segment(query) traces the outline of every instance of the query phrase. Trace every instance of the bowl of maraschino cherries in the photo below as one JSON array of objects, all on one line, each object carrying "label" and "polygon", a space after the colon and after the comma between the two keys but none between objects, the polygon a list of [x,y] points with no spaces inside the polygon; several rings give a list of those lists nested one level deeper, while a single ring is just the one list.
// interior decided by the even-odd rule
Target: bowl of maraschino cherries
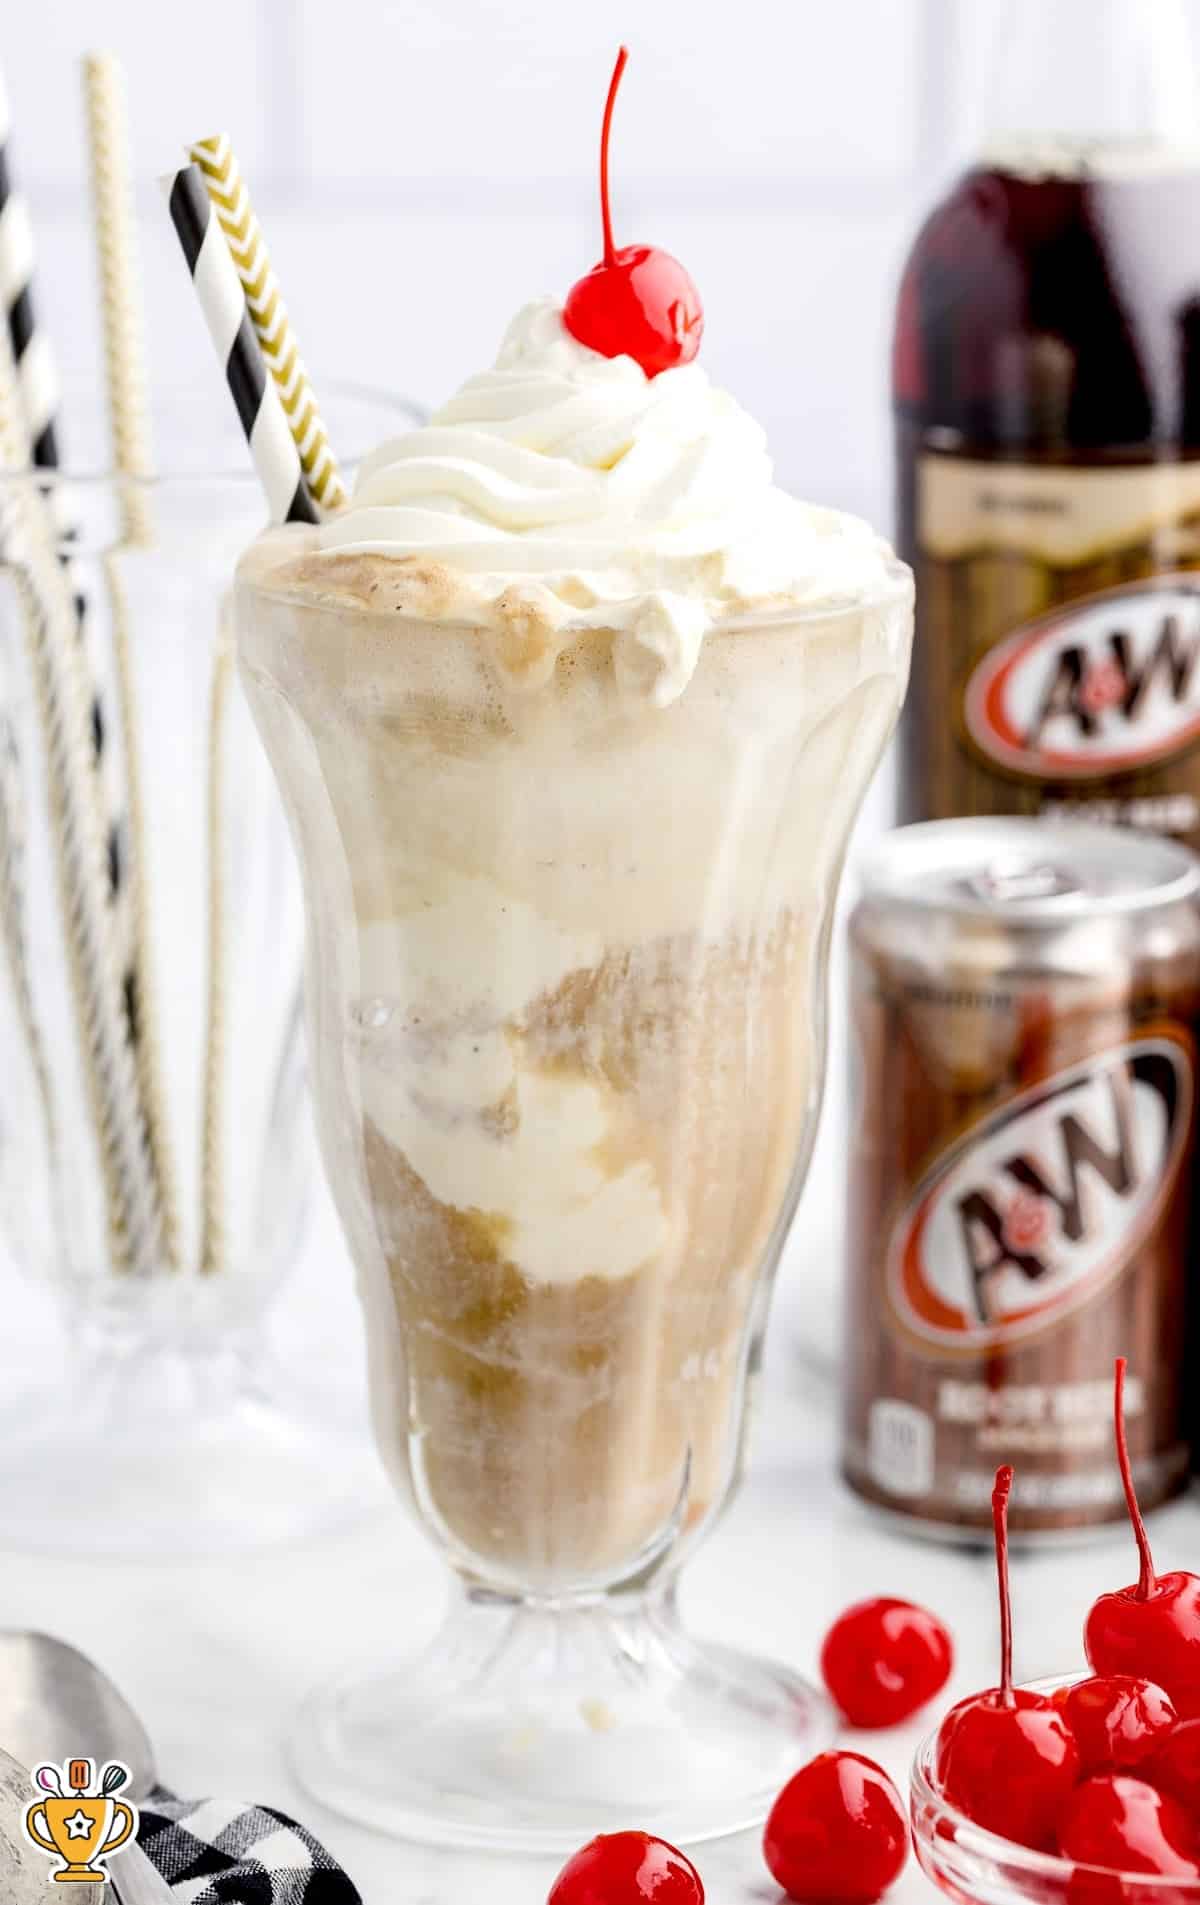
[{"label": "bowl of maraschino cherries", "polygon": [[1008,1574],[1007,1517],[1013,1470],[998,1470],[993,1505],[1000,1596],[1001,1674],[999,1686],[958,1703],[919,1750],[912,1771],[911,1812],[915,1850],[929,1877],[960,1900],[992,1901],[1017,1896],[1040,1900],[1200,1903],[1200,1576],[1184,1571],[1157,1574],[1137,1500],[1124,1423],[1125,1362],[1117,1363],[1115,1412],[1118,1461],[1141,1561],[1137,1583],[1099,1596],[1086,1618],[1083,1639],[1091,1675],[1016,1687],[1012,1679],[1012,1629]]}]

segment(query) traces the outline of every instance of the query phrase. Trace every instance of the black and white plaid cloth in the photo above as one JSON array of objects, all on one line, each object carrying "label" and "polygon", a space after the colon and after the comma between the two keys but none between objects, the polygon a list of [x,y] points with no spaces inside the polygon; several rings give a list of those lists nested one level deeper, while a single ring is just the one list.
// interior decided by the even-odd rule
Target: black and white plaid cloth
[{"label": "black and white plaid cloth", "polygon": [[172,1905],[362,1905],[359,1892],[323,1847],[303,1828],[284,1814],[267,1808],[243,1807],[223,1801],[182,1802],[159,1788],[140,1807],[139,1844],[172,1889]]}]

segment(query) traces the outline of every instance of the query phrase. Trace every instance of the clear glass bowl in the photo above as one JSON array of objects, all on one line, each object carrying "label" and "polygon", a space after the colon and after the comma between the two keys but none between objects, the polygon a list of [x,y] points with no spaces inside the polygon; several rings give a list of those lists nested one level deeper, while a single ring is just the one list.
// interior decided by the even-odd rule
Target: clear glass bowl
[{"label": "clear glass bowl", "polygon": [[[977,1826],[947,1801],[936,1780],[937,1730],[924,1739],[915,1756],[910,1779],[910,1809],[915,1853],[924,1872],[943,1892],[967,1905],[1010,1905],[1017,1899],[1036,1901],[1036,1905],[1189,1905],[1200,1905],[1200,1881],[1121,1873],[1035,1851]],[[1033,1682],[1030,1690],[1049,1695],[1081,1678],[1076,1674]]]}]

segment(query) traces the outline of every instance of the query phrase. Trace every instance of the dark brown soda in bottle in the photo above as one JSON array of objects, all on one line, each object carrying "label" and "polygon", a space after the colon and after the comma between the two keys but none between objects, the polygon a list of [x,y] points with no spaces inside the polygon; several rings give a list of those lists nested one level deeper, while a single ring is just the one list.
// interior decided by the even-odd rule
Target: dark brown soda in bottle
[{"label": "dark brown soda in bottle", "polygon": [[[906,820],[992,812],[1078,816],[1169,832],[1200,848],[1200,148],[1200,122],[1179,114],[1182,13],[1176,6],[1038,1],[1021,40],[1018,4],[1006,83],[1018,109],[1045,111],[1044,136],[1002,136],[926,219],[905,267],[896,318],[893,373],[898,465],[898,545],[917,576],[917,639],[901,744],[901,813]],[[1056,119],[1054,87],[1061,83],[1069,107]],[[1077,71],[1089,46],[1096,68]]]}]

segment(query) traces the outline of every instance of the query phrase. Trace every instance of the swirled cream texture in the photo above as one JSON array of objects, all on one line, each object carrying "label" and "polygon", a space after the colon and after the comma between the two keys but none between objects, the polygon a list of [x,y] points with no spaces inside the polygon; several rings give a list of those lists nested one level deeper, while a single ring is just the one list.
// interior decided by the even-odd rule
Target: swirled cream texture
[{"label": "swirled cream texture", "polygon": [[887,577],[890,551],[865,523],[839,512],[803,505],[776,487],[763,431],[695,362],[650,378],[631,357],[605,358],[570,337],[557,304],[545,299],[526,306],[509,327],[494,368],[472,378],[426,424],[383,445],[362,463],[351,503],[315,532],[320,550],[389,556],[421,566],[423,614],[496,623],[508,638],[501,650],[514,680],[534,688],[547,679],[563,646],[586,628],[610,628],[619,635],[614,660],[621,686],[662,706],[676,699],[690,680],[708,628],[749,608],[831,605],[857,599]]}]

